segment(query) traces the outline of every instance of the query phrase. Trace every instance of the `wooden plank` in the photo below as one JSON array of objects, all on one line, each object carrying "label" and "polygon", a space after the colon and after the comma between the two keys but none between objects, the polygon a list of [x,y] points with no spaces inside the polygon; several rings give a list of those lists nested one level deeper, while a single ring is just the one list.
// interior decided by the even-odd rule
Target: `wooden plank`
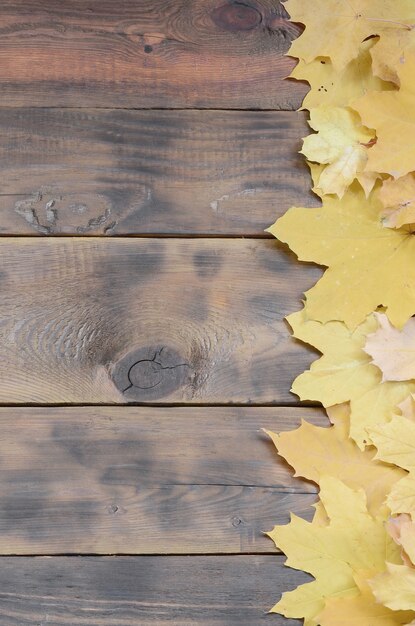
[{"label": "wooden plank", "polygon": [[[314,494],[289,494],[266,488],[217,486],[173,486],[158,488],[143,488],[132,486],[111,490],[99,488],[93,492],[89,485],[79,488],[84,497],[78,497],[68,484],[62,482],[60,493],[57,489],[43,497],[46,487],[31,482],[31,494],[26,485],[22,493],[11,492],[3,499],[8,508],[0,518],[0,526],[4,532],[0,540],[0,554],[10,555],[55,554],[204,554],[275,553],[275,547],[264,534],[278,524],[288,523],[290,512],[310,520],[318,497]],[[106,491],[113,492],[111,497]]]},{"label": "wooden plank", "polygon": [[0,403],[91,403],[166,402],[211,403],[248,402],[278,404],[297,401],[289,391],[291,380],[308,366],[315,356],[290,338],[283,317],[300,306],[300,294],[311,286],[321,273],[316,267],[298,264],[273,241],[264,240],[51,238],[3,238],[0,253],[1,260],[0,347],[2,353]]},{"label": "wooden plank", "polygon": [[2,2],[0,10],[1,36],[0,43],[0,85],[3,106],[87,106],[127,108],[178,108],[297,109],[306,91],[305,85],[284,79],[291,71],[295,61],[285,56],[291,42],[299,33],[299,27],[288,21],[286,12],[279,0],[191,0],[123,0],[116,5],[108,0],[91,0],[86,8],[83,0],[70,0],[63,3],[59,0],[28,0],[21,2]]},{"label": "wooden plank", "polygon": [[89,472],[94,479],[110,486],[139,484],[147,488],[176,485],[215,485],[273,487],[285,492],[315,493],[316,489],[311,483],[292,477],[292,470],[277,456],[274,446],[262,429],[278,432],[298,428],[302,418],[319,426],[328,424],[322,409],[305,407],[127,407],[108,406],[104,407],[0,407],[0,454],[5,472],[16,472],[16,478],[36,481],[35,472],[39,482],[67,480],[75,485]]},{"label": "wooden plank", "polygon": [[282,592],[309,580],[304,574],[283,567],[283,558],[271,556],[237,556],[229,557],[203,556],[197,557],[94,557],[14,558],[1,558],[0,563],[0,613],[2,622],[8,626],[60,626],[74,624],[81,626],[208,626],[250,626],[262,623],[274,626],[300,626],[300,622],[267,613]]},{"label": "wooden plank", "polygon": [[299,154],[301,139],[308,132],[304,115],[290,112],[220,111],[117,111],[45,109],[0,109],[0,165],[2,176],[0,203],[0,234],[35,235],[129,235],[152,234],[264,235],[264,229],[292,205],[303,206],[317,205],[317,198],[309,191],[311,184],[307,168]]},{"label": "wooden plank", "polygon": [[293,478],[291,468],[277,456],[274,447],[261,429],[286,430],[296,428],[303,418],[320,425],[328,423],[318,409],[262,408],[171,408],[115,407],[50,408],[0,408],[0,457],[2,461],[2,480],[0,484],[0,554],[59,554],[63,553],[140,554],[168,553],[172,554],[276,552],[272,542],[262,534],[278,523],[288,523],[290,511],[308,518],[312,515],[311,505],[315,500],[316,486],[306,481]]}]

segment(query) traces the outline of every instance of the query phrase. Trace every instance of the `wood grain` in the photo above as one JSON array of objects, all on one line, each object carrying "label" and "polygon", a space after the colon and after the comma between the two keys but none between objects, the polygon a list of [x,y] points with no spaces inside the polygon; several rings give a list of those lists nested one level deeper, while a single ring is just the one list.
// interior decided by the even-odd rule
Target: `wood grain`
[{"label": "wood grain", "polygon": [[[310,363],[314,355],[290,339],[282,318],[299,305],[299,298],[320,273],[318,269],[297,265],[274,241],[85,238],[89,235],[154,235],[263,236],[263,229],[291,204],[316,204],[308,192],[309,178],[296,152],[306,130],[303,116],[293,115],[307,89],[304,84],[285,80],[295,62],[284,55],[299,32],[278,0],[95,0],[3,0],[0,9],[0,162],[3,174],[0,195],[0,234],[25,236],[2,239],[0,250],[0,351],[0,403],[71,404],[185,403],[181,408],[110,406],[0,408],[0,554],[13,556],[0,558],[0,623],[9,626],[151,626],[251,626],[265,621],[280,626],[299,623],[266,614],[282,592],[308,579],[303,574],[286,569],[261,531],[288,520],[289,510],[309,518],[316,486],[296,479],[260,429],[294,428],[302,417],[324,425],[322,412],[308,408],[196,407],[202,403],[296,403],[288,391],[292,378]],[[124,557],[28,557],[15,555],[130,554]],[[75,235],[77,239],[37,239],[38,235]]]},{"label": "wood grain", "polygon": [[299,33],[299,27],[288,21],[286,12],[278,0],[191,0],[123,0],[115,4],[107,0],[91,0],[86,8],[84,0],[28,0],[17,3],[9,1],[2,2],[0,13],[0,85],[3,106],[87,106],[127,108],[179,108],[298,109],[307,88],[298,82],[284,81],[295,61],[285,56],[291,42]]},{"label": "wood grain", "polygon": [[268,614],[268,610],[279,598],[281,592],[310,580],[304,574],[283,567],[283,558],[272,556],[201,556],[197,557],[85,557],[81,559],[72,557],[50,558],[1,558],[0,563],[0,613],[3,624],[10,626],[61,626],[76,625],[82,626],[202,626],[251,626],[264,623],[273,626],[300,626],[299,622]]},{"label": "wood grain", "polygon": [[171,408],[116,407],[50,408],[0,408],[0,454],[2,473],[0,485],[0,554],[92,554],[168,554],[276,552],[273,543],[262,534],[278,523],[288,523],[290,510],[309,519],[312,513],[311,504],[315,501],[316,485],[293,477],[293,472],[277,454],[273,445],[262,429],[279,431],[297,428],[302,418],[321,426],[327,423],[322,411],[316,409],[236,408]]},{"label": "wood grain", "polygon": [[317,198],[310,193],[310,177],[299,151],[302,137],[308,133],[304,114],[290,112],[206,111],[119,111],[32,109],[0,109],[0,165],[2,173],[0,204],[0,234],[35,235],[131,235],[150,234],[265,235],[264,230],[290,206],[316,206]]},{"label": "wood grain", "polygon": [[0,401],[8,403],[126,403],[130,402],[247,403],[296,403],[296,398],[289,391],[292,379],[308,366],[315,355],[290,339],[283,317],[300,306],[300,295],[321,275],[318,268],[297,263],[273,241],[261,240],[74,238],[3,238],[0,249],[1,273],[0,327],[1,377]]}]

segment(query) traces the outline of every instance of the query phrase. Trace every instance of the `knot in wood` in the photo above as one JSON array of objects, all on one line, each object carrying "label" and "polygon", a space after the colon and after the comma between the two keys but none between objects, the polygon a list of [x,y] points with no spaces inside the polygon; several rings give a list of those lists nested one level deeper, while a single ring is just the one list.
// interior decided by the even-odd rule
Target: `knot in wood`
[{"label": "knot in wood", "polygon": [[259,10],[254,6],[240,2],[229,2],[215,9],[212,13],[212,20],[218,27],[232,32],[243,31],[248,31],[257,27],[262,22],[262,16]]},{"label": "knot in wood", "polygon": [[163,346],[150,346],[131,351],[115,365],[112,377],[117,388],[131,401],[146,401],[159,399],[168,395],[183,385],[189,376],[190,365],[173,349]]},{"label": "knot in wood", "polygon": [[128,375],[131,385],[141,389],[150,389],[155,387],[161,383],[165,370],[161,364],[157,361],[147,359],[143,359],[133,364],[130,369]]}]

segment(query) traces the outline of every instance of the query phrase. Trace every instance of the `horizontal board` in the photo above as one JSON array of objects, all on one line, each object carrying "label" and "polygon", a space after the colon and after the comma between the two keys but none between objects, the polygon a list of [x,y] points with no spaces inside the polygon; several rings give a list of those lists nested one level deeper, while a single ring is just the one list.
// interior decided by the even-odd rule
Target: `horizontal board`
[{"label": "horizontal board", "polygon": [[10,1],[2,2],[0,10],[1,35],[0,42],[0,85],[3,106],[89,106],[127,108],[222,108],[297,109],[307,88],[303,84],[284,80],[293,67],[293,60],[284,56],[291,42],[300,32],[299,26],[289,22],[286,11],[278,0],[249,0],[240,3],[229,0],[156,0],[123,0],[115,4],[107,0],[91,0],[86,8],[83,0],[28,0],[18,3]]},{"label": "horizontal board", "polygon": [[298,264],[274,241],[263,240],[51,238],[5,238],[1,243],[0,320],[1,380],[0,403],[127,403],[131,402],[246,403],[276,403],[297,401],[289,391],[291,380],[308,366],[315,354],[291,340],[283,317],[300,306],[300,295],[321,275],[318,268]]},{"label": "horizontal board", "polygon": [[[322,409],[305,407],[137,407],[98,406],[94,407],[0,407],[0,454],[5,472],[16,472],[13,483],[22,477],[24,482],[67,481],[76,488],[86,475],[92,480],[111,486],[138,485],[148,488],[181,485],[208,485],[273,487],[286,492],[316,492],[315,488],[311,483],[292,477],[292,471],[277,455],[273,444],[262,429],[278,432],[298,428],[303,418],[321,427],[329,423]],[[49,464],[43,463],[46,455]]]},{"label": "horizontal board", "polygon": [[262,534],[278,523],[288,523],[290,511],[310,518],[316,490],[314,484],[292,477],[293,471],[277,454],[272,443],[261,429],[270,429],[277,432],[298,427],[302,418],[320,425],[328,423],[318,409],[262,408],[176,408],[112,407],[50,408],[0,408],[0,457],[2,461],[2,479],[0,483],[0,554],[37,554],[86,553],[117,554],[274,552],[273,543]]},{"label": "horizontal board", "polygon": [[197,557],[108,557],[0,558],[0,620],[8,626],[60,626],[74,624],[85,626],[203,626],[250,626],[262,623],[277,626],[301,626],[298,621],[266,614],[282,592],[309,580],[304,574],[283,567],[283,558],[271,556],[201,556]]},{"label": "horizontal board", "polygon": [[290,512],[308,519],[312,518],[312,506],[317,500],[316,494],[292,494],[282,493],[275,489],[205,485],[199,486],[172,486],[157,488],[142,488],[138,485],[110,488],[79,482],[76,493],[67,482],[42,484],[29,481],[20,493],[4,489],[9,492],[0,502],[9,507],[0,513],[0,554],[15,555],[45,554],[156,554],[275,553],[275,546],[264,534],[278,524],[288,523]]},{"label": "horizontal board", "polygon": [[302,137],[308,133],[304,114],[289,112],[223,111],[121,111],[45,109],[0,109],[0,165],[2,176],[0,203],[0,235],[133,235],[150,234],[265,235],[264,230],[292,205],[301,206],[317,205],[317,198],[310,193],[310,177],[299,151]]}]

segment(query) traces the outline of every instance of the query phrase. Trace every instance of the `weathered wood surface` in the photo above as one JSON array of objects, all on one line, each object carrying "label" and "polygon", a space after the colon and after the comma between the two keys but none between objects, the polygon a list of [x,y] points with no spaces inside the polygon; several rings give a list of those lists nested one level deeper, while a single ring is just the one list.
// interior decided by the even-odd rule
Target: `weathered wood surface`
[{"label": "weathered wood surface", "polygon": [[[317,268],[295,265],[287,252],[270,240],[156,239],[86,239],[86,235],[264,236],[263,229],[291,204],[317,204],[308,192],[309,177],[297,153],[305,128],[304,116],[294,115],[307,86],[285,79],[295,62],[284,54],[298,32],[278,0],[92,0],[4,0],[0,7],[0,157],[2,177],[0,197],[0,341],[0,404],[73,404],[184,403],[185,407],[111,406],[0,408],[0,555],[0,575],[0,624],[6,626],[65,626],[252,626],[266,621],[277,626],[299,624],[266,613],[282,592],[306,580],[304,574],[287,569],[262,531],[288,520],[289,510],[308,518],[316,486],[296,479],[260,428],[283,430],[295,427],[301,417],[325,425],[323,412],[309,408],[197,407],[201,403],[297,403],[288,390],[292,380],[315,356],[290,339],[282,317],[300,306],[299,297],[319,276]],[[122,554],[131,556],[67,558],[58,554]],[[77,239],[47,237],[40,240],[37,235],[77,235]]]},{"label": "weathered wood surface", "polygon": [[64,553],[139,554],[167,553],[171,554],[275,552],[274,544],[262,534],[278,523],[288,523],[290,510],[308,519],[312,513],[311,505],[315,500],[316,485],[293,477],[293,471],[278,456],[263,428],[279,432],[297,427],[302,419],[321,425],[328,424],[321,410],[307,408],[168,408],[114,407],[50,408],[0,408],[0,454],[2,473],[0,485],[0,554],[60,554]]},{"label": "weathered wood surface", "polygon": [[219,403],[297,403],[289,390],[292,379],[316,357],[290,338],[283,316],[300,307],[299,297],[318,277],[321,271],[312,266],[298,264],[272,240],[49,238],[6,238],[1,241],[0,360],[0,401],[4,403],[100,403],[158,402]]},{"label": "weathered wood surface", "polygon": [[82,0],[29,0],[16,2],[7,0],[0,7],[0,86],[3,106],[87,106],[127,108],[220,108],[297,109],[307,88],[301,83],[283,80],[291,71],[295,61],[285,56],[291,40],[299,34],[299,27],[288,22],[286,13],[279,0],[191,0],[122,0],[115,4],[109,0],[91,0],[87,4]]},{"label": "weathered wood surface", "polygon": [[2,624],[9,626],[61,626],[66,625],[101,626],[251,626],[264,623],[273,626],[300,626],[299,622],[268,614],[268,609],[279,599],[280,593],[310,579],[303,574],[283,567],[283,558],[276,556],[200,556],[196,557],[111,557],[2,558],[0,572],[0,612]]},{"label": "weathered wood surface", "polygon": [[218,111],[120,111],[33,109],[0,109],[0,164],[2,175],[0,203],[0,234],[39,235],[209,234],[265,236],[264,229],[292,205],[302,206],[317,205],[317,198],[311,194],[309,173],[298,151],[301,146],[300,138],[308,133],[304,115],[290,112]]}]

